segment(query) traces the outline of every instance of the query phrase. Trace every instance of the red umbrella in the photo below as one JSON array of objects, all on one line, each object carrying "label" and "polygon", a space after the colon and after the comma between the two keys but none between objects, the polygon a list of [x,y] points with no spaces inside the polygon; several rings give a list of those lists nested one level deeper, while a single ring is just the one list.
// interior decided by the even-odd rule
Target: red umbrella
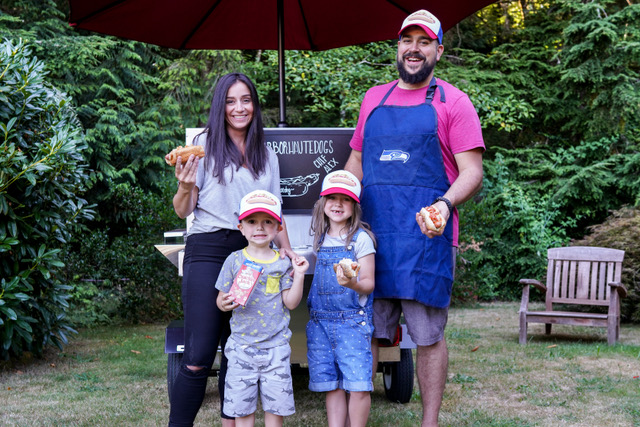
[{"label": "red umbrella", "polygon": [[280,107],[281,125],[284,125],[284,49],[311,50],[322,50],[395,38],[404,18],[413,11],[426,8],[440,19],[444,32],[472,13],[496,1],[494,0],[455,0],[451,2],[430,0],[91,0],[69,0],[71,25],[96,32],[178,49],[270,49],[279,51]]}]

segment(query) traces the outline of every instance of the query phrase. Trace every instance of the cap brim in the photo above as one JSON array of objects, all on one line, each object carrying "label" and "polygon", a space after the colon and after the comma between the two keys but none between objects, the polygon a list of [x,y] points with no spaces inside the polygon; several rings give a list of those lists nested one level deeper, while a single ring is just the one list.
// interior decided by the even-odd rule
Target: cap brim
[{"label": "cap brim", "polygon": [[404,31],[408,28],[414,26],[420,27],[422,29],[426,32],[429,37],[430,37],[434,40],[438,40],[440,42],[439,38],[431,29],[424,25],[416,23],[412,23],[408,25],[407,25],[400,30],[397,36],[401,36]]},{"label": "cap brim", "polygon": [[360,203],[360,199],[352,192],[348,190],[341,188],[330,188],[320,193],[320,196],[325,196],[331,194],[335,194],[337,193],[346,195],[352,198],[358,203]]},{"label": "cap brim", "polygon": [[278,221],[280,223],[282,223],[282,221],[280,217],[279,217],[273,212],[265,208],[254,208],[256,209],[252,209],[245,212],[239,216],[239,221],[241,221],[247,217],[253,214],[258,212],[262,212],[268,214]]}]

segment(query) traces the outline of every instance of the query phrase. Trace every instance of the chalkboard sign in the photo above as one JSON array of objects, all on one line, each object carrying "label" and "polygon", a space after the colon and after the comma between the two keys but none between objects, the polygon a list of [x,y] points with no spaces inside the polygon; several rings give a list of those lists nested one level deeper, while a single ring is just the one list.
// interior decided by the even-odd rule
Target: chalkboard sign
[{"label": "chalkboard sign", "polygon": [[349,142],[353,134],[354,128],[266,128],[265,135],[267,145],[275,151],[279,158],[281,181],[281,191],[283,199],[283,208],[286,213],[291,213],[311,210],[315,202],[319,197],[322,181],[329,172],[343,168],[350,154]]},{"label": "chalkboard sign", "polygon": [[[354,132],[354,128],[265,128],[265,137],[267,145],[275,151],[279,158],[281,181],[281,191],[283,199],[283,213],[310,213],[314,203],[318,199],[323,179],[329,173],[343,168],[350,154],[349,142]],[[186,133],[186,140],[189,145],[194,137],[201,132],[202,128],[187,128]]]}]

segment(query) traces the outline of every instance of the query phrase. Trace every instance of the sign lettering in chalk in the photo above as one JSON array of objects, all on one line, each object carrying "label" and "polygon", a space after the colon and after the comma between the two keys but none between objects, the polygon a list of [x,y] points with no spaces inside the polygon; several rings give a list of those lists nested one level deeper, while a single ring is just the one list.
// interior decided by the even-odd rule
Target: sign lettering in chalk
[{"label": "sign lettering in chalk", "polygon": [[[283,199],[283,213],[310,213],[314,203],[319,197],[322,181],[327,174],[335,170],[343,169],[351,151],[349,142],[354,132],[354,128],[265,128],[265,136],[266,144],[278,155],[280,168],[281,181],[281,192]],[[189,144],[195,136],[201,132],[202,128],[187,128],[187,140]]]}]

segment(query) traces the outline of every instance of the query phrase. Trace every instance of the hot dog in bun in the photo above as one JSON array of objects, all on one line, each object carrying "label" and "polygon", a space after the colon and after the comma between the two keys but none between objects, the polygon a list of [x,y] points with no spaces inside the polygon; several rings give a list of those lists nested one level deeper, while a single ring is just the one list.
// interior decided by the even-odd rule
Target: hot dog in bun
[{"label": "hot dog in bun", "polygon": [[356,277],[359,271],[361,266],[356,262],[348,258],[343,258],[337,264],[333,264],[334,271],[338,272],[337,271],[337,266],[341,266],[344,274],[346,278],[352,278]]},{"label": "hot dog in bun", "polygon": [[420,213],[426,225],[427,229],[438,232],[444,228],[446,224],[446,222],[441,214],[438,209],[434,206],[428,206],[421,209]]},{"label": "hot dog in bun", "polygon": [[168,165],[175,166],[177,161],[177,157],[181,157],[183,162],[186,162],[191,154],[201,158],[205,156],[204,147],[196,145],[191,145],[184,147],[180,146],[174,149],[168,154],[165,156],[165,160]]}]

